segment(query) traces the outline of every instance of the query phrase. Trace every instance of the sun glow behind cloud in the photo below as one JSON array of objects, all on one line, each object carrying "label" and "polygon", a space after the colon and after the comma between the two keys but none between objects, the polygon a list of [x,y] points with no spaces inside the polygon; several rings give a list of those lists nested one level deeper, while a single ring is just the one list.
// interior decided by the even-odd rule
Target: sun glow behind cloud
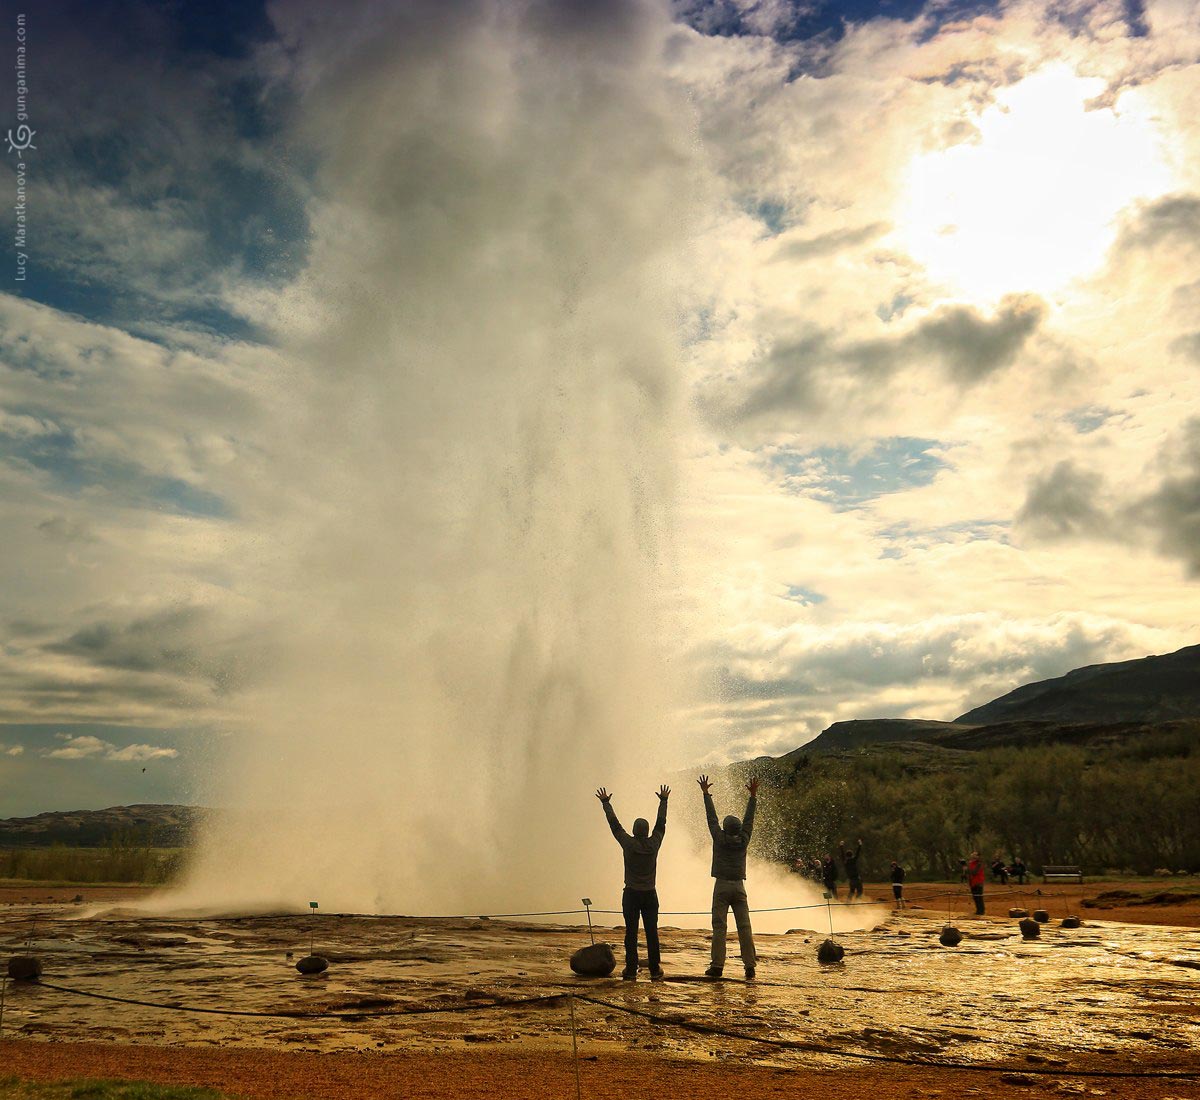
[{"label": "sun glow behind cloud", "polygon": [[1166,139],[1145,96],[1136,89],[1126,91],[1113,107],[1088,107],[1104,90],[1103,80],[1078,76],[1069,67],[1055,63],[996,93],[995,100],[974,119],[974,139],[913,158],[900,199],[893,243],[911,255],[933,279],[978,302],[994,302],[1007,293],[1031,291],[1049,296],[1097,270],[1114,238],[1118,214],[1134,202],[1160,197],[1174,187]]}]

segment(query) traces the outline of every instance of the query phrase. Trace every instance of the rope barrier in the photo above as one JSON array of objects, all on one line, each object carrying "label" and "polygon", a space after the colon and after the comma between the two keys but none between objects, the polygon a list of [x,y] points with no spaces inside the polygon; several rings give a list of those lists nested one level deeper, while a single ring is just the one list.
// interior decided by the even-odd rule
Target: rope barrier
[{"label": "rope barrier", "polygon": [[330,1019],[347,1020],[445,1014],[497,1008],[516,1007],[560,1001],[570,995],[566,992],[523,998],[497,999],[486,1002],[466,1002],[457,1005],[434,1007],[420,1006],[397,1010],[348,1012],[328,1011],[283,1011],[273,1012],[192,1006],[175,1003],[154,1002],[122,997],[48,983],[39,979],[36,986],[63,993],[111,1002],[165,1010],[238,1017],[251,1017],[281,1019]]},{"label": "rope barrier", "polygon": [[956,1061],[906,1058],[899,1056],[831,1049],[814,1043],[753,1035],[672,1015],[668,1016],[617,1004],[602,999],[579,994],[577,1000],[647,1019],[657,1023],[703,1034],[718,1035],[742,1041],[832,1056],[926,1068],[996,1073],[1036,1073],[1044,1076],[1112,1078],[1192,1079],[1200,1077],[1200,1071],[1155,1071],[1083,1070],[1064,1068],[1034,1068],[1030,1066],[960,1062]]},{"label": "rope barrier", "polygon": [[719,1036],[739,1041],[828,1056],[922,1068],[991,1073],[1030,1073],[1042,1076],[1117,1079],[1191,1080],[1200,1077],[1200,1071],[1172,1070],[1092,1070],[1021,1065],[976,1063],[939,1059],[924,1059],[837,1049],[810,1042],[755,1035],[714,1024],[707,1024],[679,1014],[668,1015],[579,993],[567,992],[523,998],[498,999],[484,1003],[467,1003],[437,1008],[424,1007],[384,1012],[272,1012],[210,1008],[131,999],[40,982],[39,986],[58,992],[113,1002],[164,1010],[232,1016],[283,1019],[334,1019],[348,1021],[362,1019],[444,1014],[557,1003],[565,1000],[578,1001],[694,1033]]},{"label": "rope barrier", "polygon": [[[585,914],[585,908],[563,910],[475,914],[466,913],[428,915],[412,914],[326,913],[317,918],[307,913],[269,913],[234,916],[181,916],[91,917],[86,919],[95,923],[123,923],[133,920],[146,923],[192,921],[199,923],[222,923],[289,918],[322,919],[329,917],[352,917],[358,919],[467,920],[511,919],[556,916],[573,916]],[[750,909],[751,913],[774,913],[810,910],[836,906],[843,909],[853,907],[877,907],[889,904],[893,899],[885,898],[876,900],[830,900],[799,905]],[[904,898],[906,902],[922,903],[948,897],[959,897],[969,900],[971,896],[960,890],[948,890],[936,893]],[[39,914],[4,916],[5,924],[31,920],[42,921],[76,920],[79,918]],[[1029,894],[1029,890],[1011,887],[989,891],[985,896],[994,898],[998,895]],[[711,910],[695,911],[660,911],[660,916],[710,916]],[[622,916],[624,911],[591,908],[591,914]],[[1062,894],[1046,894],[1045,898],[1062,898]]]}]

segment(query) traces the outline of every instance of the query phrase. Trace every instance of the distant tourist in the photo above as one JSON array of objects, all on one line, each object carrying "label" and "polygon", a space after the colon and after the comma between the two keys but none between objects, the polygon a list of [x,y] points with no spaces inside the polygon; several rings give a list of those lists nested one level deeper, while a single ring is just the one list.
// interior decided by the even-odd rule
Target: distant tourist
[{"label": "distant tourist", "polygon": [[984,888],[986,876],[984,864],[978,851],[971,853],[970,859],[965,862],[966,879],[975,904],[976,915],[984,915]]},{"label": "distant tourist", "polygon": [[622,908],[625,924],[625,965],[622,977],[626,980],[635,980],[639,968],[638,949],[638,932],[639,918],[644,928],[647,958],[651,979],[656,981],[665,978],[661,963],[658,930],[659,901],[656,889],[656,861],[665,833],[670,788],[664,785],[658,790],[659,805],[653,833],[646,818],[634,820],[632,836],[623,829],[611,805],[611,794],[601,787],[597,793],[612,832],[622,848],[624,856],[624,888],[622,898]]},{"label": "distant tourist", "polygon": [[896,860],[892,860],[890,876],[895,905],[895,909],[903,909],[905,905],[903,894],[903,886],[906,874],[905,870]]},{"label": "distant tourist", "polygon": [[993,880],[1004,886],[1008,883],[1009,870],[998,852],[995,856],[991,865],[991,871],[993,876]]},{"label": "distant tourist", "polygon": [[705,774],[697,780],[702,791],[707,821],[713,844],[711,875],[713,880],[711,964],[705,973],[710,978],[722,977],[725,962],[728,910],[733,909],[746,979],[754,979],[756,970],[756,956],[745,884],[747,851],[753,828],[758,780],[753,778],[745,785],[749,795],[744,817],[728,816],[719,824],[711,793],[711,783]]},{"label": "distant tourist", "polygon": [[1010,873],[1014,880],[1022,885],[1026,885],[1027,875],[1027,868],[1025,863],[1022,858],[1018,856],[1014,856],[1010,865]]},{"label": "distant tourist", "polygon": [[825,890],[834,899],[838,899],[838,873],[836,861],[831,853],[822,862],[822,880]]},{"label": "distant tourist", "polygon": [[851,902],[856,898],[861,898],[863,894],[863,885],[859,869],[859,860],[862,849],[862,842],[861,837],[857,843],[857,847],[853,852],[845,846],[845,841],[841,841],[843,849],[842,855],[848,881],[848,897]]}]

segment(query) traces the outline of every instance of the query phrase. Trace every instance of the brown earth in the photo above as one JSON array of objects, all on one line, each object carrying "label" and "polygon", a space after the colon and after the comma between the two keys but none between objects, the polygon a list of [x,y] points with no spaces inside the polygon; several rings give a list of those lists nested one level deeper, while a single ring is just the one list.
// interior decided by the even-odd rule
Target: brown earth
[{"label": "brown earth", "polygon": [[[214,1088],[233,1096],[266,1100],[369,1100],[395,1097],[405,1100],[539,1100],[576,1095],[574,1063],[569,1054],[487,1052],[465,1053],[320,1054],[258,1050],[219,1050],[112,1043],[57,1043],[0,1041],[0,1066],[25,1079],[111,1078]],[[825,1100],[896,1100],[900,1098],[975,1095],[1005,1099],[1054,1092],[1060,1096],[1106,1096],[1118,1100],[1167,1097],[1200,1098],[1200,1080],[1061,1078],[1038,1075],[1034,1065],[1021,1081],[1007,1081],[993,1074],[892,1066],[833,1071],[768,1067],[750,1064],[708,1064],[621,1052],[592,1053],[585,1042],[580,1052],[579,1095],[590,1100],[704,1100],[723,1095],[769,1098],[819,1095]]]}]

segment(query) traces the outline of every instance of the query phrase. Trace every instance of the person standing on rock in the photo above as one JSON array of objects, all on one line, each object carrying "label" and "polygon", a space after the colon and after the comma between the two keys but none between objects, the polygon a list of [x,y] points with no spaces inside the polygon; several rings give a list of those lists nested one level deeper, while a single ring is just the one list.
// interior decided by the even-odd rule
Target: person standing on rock
[{"label": "person standing on rock", "polygon": [[652,832],[647,819],[639,818],[634,821],[632,836],[623,829],[611,805],[611,794],[604,788],[597,789],[596,796],[600,801],[612,833],[622,848],[624,857],[624,888],[622,898],[622,908],[625,924],[625,966],[622,976],[623,980],[635,980],[639,968],[638,949],[638,930],[639,920],[644,928],[647,958],[651,980],[660,982],[665,976],[662,968],[658,932],[659,902],[656,887],[656,870],[657,856],[665,834],[670,787],[662,785],[657,793],[659,803],[656,822]]},{"label": "person standing on rock", "polygon": [[711,783],[705,774],[697,780],[702,791],[707,821],[713,844],[711,876],[715,879],[712,906],[712,928],[711,963],[704,975],[717,979],[722,976],[726,955],[726,941],[729,908],[733,909],[745,975],[748,980],[755,978],[757,960],[745,887],[747,849],[751,838],[756,807],[758,780],[753,778],[745,785],[750,794],[744,816],[740,821],[735,815],[726,816],[719,824],[711,793]]},{"label": "person standing on rock", "polygon": [[860,837],[854,852],[845,846],[845,841],[842,842],[842,855],[848,881],[848,897],[850,902],[863,896],[863,885],[859,868],[859,860],[862,849],[862,841]]},{"label": "person standing on rock", "polygon": [[968,885],[974,901],[976,915],[982,916],[985,912],[984,905],[984,887],[986,876],[985,867],[978,851],[971,852],[971,857],[965,864],[965,872]]}]

